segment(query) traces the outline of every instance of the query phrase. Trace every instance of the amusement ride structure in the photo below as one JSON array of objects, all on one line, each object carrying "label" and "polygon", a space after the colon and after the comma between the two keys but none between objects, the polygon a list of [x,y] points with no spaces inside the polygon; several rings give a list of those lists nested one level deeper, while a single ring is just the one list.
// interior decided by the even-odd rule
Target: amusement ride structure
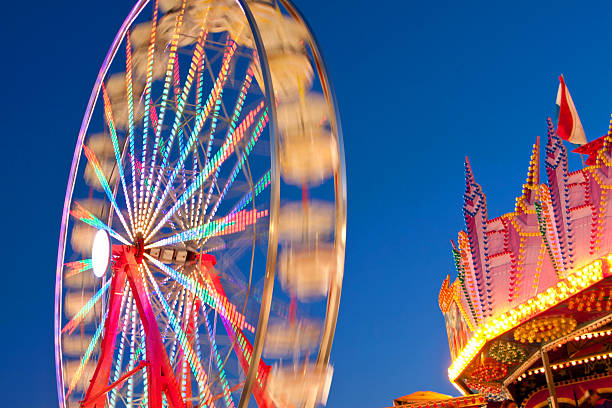
[{"label": "amusement ride structure", "polygon": [[58,251],[55,306],[55,353],[60,408],[147,407],[312,407],[325,404],[333,372],[330,357],[341,292],[344,262],[346,213],[346,188],[342,137],[334,95],[319,48],[303,17],[288,0],[138,0],[114,40],[97,77],[79,133],[66,192]]},{"label": "amusement ride structure", "polygon": [[[468,160],[465,164],[466,182],[463,211],[467,227],[451,245],[458,277],[452,282],[447,276],[440,291],[439,302],[446,323],[452,363],[448,370],[449,379],[464,395],[481,394],[490,401],[510,399],[525,408],[577,406],[584,404],[590,389],[604,395],[612,391],[612,195],[612,124],[608,134],[573,151],[589,154],[583,168],[569,172],[567,153],[563,140],[583,130],[568,92],[564,111],[562,102],[558,127],[548,118],[548,136],[543,150],[538,137],[533,149],[525,183],[512,212],[495,218],[488,218],[486,199]],[[547,184],[540,181],[543,174],[547,176]],[[546,167],[541,171],[541,154]],[[565,85],[561,77],[561,85],[565,94]]]}]

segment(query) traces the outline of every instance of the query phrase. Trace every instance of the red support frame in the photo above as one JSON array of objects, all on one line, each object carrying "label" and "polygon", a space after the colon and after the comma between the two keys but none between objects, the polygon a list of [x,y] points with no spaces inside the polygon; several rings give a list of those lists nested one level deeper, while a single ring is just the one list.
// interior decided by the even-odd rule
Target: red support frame
[{"label": "red support frame", "polygon": [[[113,254],[115,261],[112,267],[113,273],[111,284],[107,315],[101,347],[101,352],[90,384],[81,405],[82,408],[104,408],[108,391],[117,383],[109,384],[121,310],[121,304],[126,278],[132,292],[145,333],[147,361],[138,362],[139,369],[135,369],[121,378],[121,382],[146,365],[147,374],[148,406],[152,408],[162,408],[162,393],[166,395],[168,405],[172,408],[191,408],[192,404],[182,399],[177,378],[186,383],[187,392],[191,395],[191,376],[189,371],[183,378],[181,371],[185,352],[180,347],[176,376],[173,371],[157,325],[157,321],[146,291],[144,280],[144,269],[139,265],[142,261],[142,252],[140,248],[125,246],[113,246]],[[248,370],[250,363],[244,355],[251,357],[253,348],[241,329],[225,318],[221,319],[234,345],[234,349],[245,375]],[[229,301],[218,277],[210,272],[216,263],[215,257],[209,254],[198,255],[200,267],[200,280],[221,301]],[[265,389],[266,380],[271,368],[261,360],[258,367],[257,381],[254,386],[253,393],[258,405],[263,408],[274,407]],[[183,324],[187,337],[187,341],[192,342],[195,328],[193,314],[189,314]],[[195,298],[193,308],[196,318],[201,306],[200,300]],[[238,339],[242,340],[245,350],[241,349]]]},{"label": "red support frame", "polygon": [[100,357],[84,399],[81,403],[82,408],[104,408],[106,400],[106,391],[108,387],[112,365],[120,315],[121,301],[126,278],[130,286],[145,333],[147,356],[146,366],[147,372],[148,405],[152,408],[162,408],[162,392],[166,395],[168,405],[172,408],[186,408],[185,404],[182,398],[165,348],[161,336],[155,315],[145,289],[143,270],[140,266],[141,259],[136,248],[125,246],[113,246],[113,254],[116,258],[113,268],[113,273],[107,319],[105,324]]},{"label": "red support frame", "polygon": [[[233,344],[234,351],[246,376],[250,363],[243,353],[246,352],[251,360],[252,356],[253,347],[245,336],[241,329],[233,324],[227,319],[221,316],[222,321]],[[217,260],[211,254],[205,254],[200,256],[200,278],[202,283],[221,301],[225,300],[229,302],[219,278],[216,274],[210,273]],[[262,360],[260,360],[258,366],[256,380],[252,391],[257,403],[260,408],[273,408],[274,406],[266,390],[266,383],[271,367]],[[240,338],[243,342],[245,349],[242,351],[239,340]]]}]

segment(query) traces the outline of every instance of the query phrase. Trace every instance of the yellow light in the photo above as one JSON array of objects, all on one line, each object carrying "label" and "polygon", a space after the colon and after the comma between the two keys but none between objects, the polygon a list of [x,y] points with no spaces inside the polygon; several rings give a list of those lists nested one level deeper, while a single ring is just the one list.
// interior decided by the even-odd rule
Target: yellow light
[{"label": "yellow light", "polygon": [[[557,285],[517,306],[510,311],[493,318],[488,322],[480,326],[473,336],[448,369],[448,376],[452,383],[454,382],[488,341],[518,326],[534,315],[551,308],[566,300],[576,292],[584,289],[594,283],[603,279],[602,260],[596,260],[590,264],[575,271]],[[605,258],[609,266],[612,265],[612,253]]]}]

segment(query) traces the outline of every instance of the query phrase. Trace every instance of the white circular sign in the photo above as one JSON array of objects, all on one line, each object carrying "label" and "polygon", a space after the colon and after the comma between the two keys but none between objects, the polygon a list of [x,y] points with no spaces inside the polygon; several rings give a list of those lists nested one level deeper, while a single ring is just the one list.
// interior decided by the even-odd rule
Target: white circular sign
[{"label": "white circular sign", "polygon": [[111,250],[110,236],[106,230],[98,230],[93,241],[92,252],[92,260],[93,272],[96,277],[100,277],[104,276],[108,268],[110,262]]}]

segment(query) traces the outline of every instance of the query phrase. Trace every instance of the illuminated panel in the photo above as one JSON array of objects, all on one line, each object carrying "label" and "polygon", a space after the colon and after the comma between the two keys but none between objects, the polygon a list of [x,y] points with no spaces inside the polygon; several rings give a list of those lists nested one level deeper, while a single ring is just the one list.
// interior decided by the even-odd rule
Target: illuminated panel
[{"label": "illuminated panel", "polygon": [[70,212],[71,215],[85,223],[97,229],[101,229],[105,230],[112,236],[120,241],[126,245],[129,245],[129,242],[124,238],[113,230],[100,220],[83,207],[77,202],[74,202],[74,208]]},{"label": "illuminated panel", "polygon": [[210,391],[207,385],[208,380],[207,376],[202,367],[200,361],[195,354],[181,326],[160,290],[149,269],[146,263],[143,263],[154,291],[162,305],[182,348],[184,354],[185,354],[198,383],[200,401],[203,401],[206,406],[208,402],[212,397]]},{"label": "illuminated panel", "polygon": [[[487,342],[510,330],[515,328],[532,317],[561,303],[570,297],[603,279],[604,275],[602,260],[597,260],[578,270],[554,286],[512,309],[492,319],[487,323],[481,326],[448,369],[448,377],[453,383],[463,371],[479,353]],[[612,259],[612,255],[608,255],[606,269],[608,269]]]},{"label": "illuminated panel", "polygon": [[209,339],[211,343],[211,347],[213,351],[214,358],[219,372],[219,376],[223,389],[223,393],[225,402],[227,407],[230,408],[234,407],[234,402],[231,395],[223,366],[224,366],[224,363],[220,357],[217,348],[214,334],[211,328],[207,313],[203,313],[208,334]]},{"label": "illuminated panel", "polygon": [[[199,173],[197,178],[168,211],[157,225],[147,236],[146,241],[152,237],[191,196],[196,190],[200,188],[202,184],[234,151],[236,143],[241,140],[248,128],[253,124],[255,117],[264,106],[263,100],[256,108],[249,113],[241,123],[236,132],[228,138],[217,152],[212,160],[204,167],[203,171]],[[152,219],[156,218],[154,213]]]},{"label": "illuminated panel", "polygon": [[196,141],[205,121],[208,116],[213,105],[220,97],[229,73],[230,63],[236,49],[236,45],[233,41],[230,46],[226,48],[223,63],[218,77],[210,93],[204,109],[196,117],[194,128],[184,149],[181,153],[172,173],[168,179],[167,185],[156,207],[152,217],[148,220],[146,231],[148,231],[159,212],[169,192],[178,172],[184,165],[186,158]]},{"label": "illuminated panel", "polygon": [[129,218],[132,229],[134,229],[134,223],[131,205],[127,191],[123,166],[118,142],[110,100],[105,87],[102,83],[103,98],[104,104],[104,109],[110,133],[116,160],[118,172],[119,174],[126,203]]},{"label": "illuminated panel", "polygon": [[93,151],[85,145],[83,145],[83,149],[87,158],[92,166],[98,179],[104,190],[115,211],[130,239],[133,239],[131,232],[126,223],[122,213],[119,208],[105,176],[104,175],[98,160]]},{"label": "illuminated panel", "polygon": [[65,279],[76,275],[88,270],[92,268],[92,259],[87,259],[85,260],[80,260],[72,262],[66,263],[64,264],[65,272]]},{"label": "illuminated panel", "polygon": [[219,303],[210,295],[209,291],[198,282],[187,276],[174,270],[156,259],[145,253],[144,255],[157,267],[162,271],[171,277],[175,281],[199,298],[201,301],[217,310],[223,316],[229,320],[233,324],[241,328],[245,328],[254,333],[254,327],[247,323],[244,316],[238,312],[235,306],[226,299],[224,299]]},{"label": "illuminated panel", "polygon": [[71,381],[66,397],[67,398],[74,389],[80,378],[86,365],[87,364],[96,345],[102,334],[104,327],[106,316],[106,314],[104,314],[88,347],[82,357],[81,362],[74,375],[71,380]]},{"label": "illuminated panel", "polygon": [[74,330],[80,323],[87,314],[101,297],[109,288],[112,280],[109,279],[105,285],[101,287],[98,291],[79,311],[66,325],[62,330],[61,333],[66,333],[71,334]]}]

